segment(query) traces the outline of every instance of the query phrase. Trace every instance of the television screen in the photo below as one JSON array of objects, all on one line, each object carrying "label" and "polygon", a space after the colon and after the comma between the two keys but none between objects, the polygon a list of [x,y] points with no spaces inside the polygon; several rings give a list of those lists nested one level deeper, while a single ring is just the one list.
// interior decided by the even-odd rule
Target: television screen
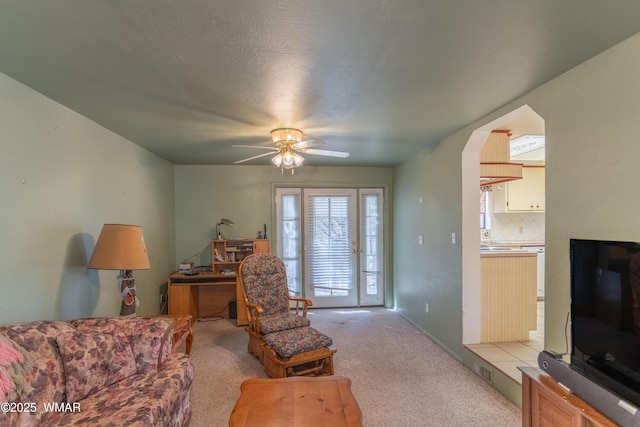
[{"label": "television screen", "polygon": [[571,239],[570,244],[571,288],[571,334],[572,340],[571,365],[601,385],[609,389],[628,401],[640,406],[640,242],[625,242]]}]

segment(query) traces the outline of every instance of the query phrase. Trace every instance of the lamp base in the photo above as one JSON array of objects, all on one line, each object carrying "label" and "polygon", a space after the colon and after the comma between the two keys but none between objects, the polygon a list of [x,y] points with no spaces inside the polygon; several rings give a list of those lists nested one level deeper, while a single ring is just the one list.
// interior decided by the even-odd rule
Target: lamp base
[{"label": "lamp base", "polygon": [[135,282],[132,270],[121,270],[118,279],[118,286],[122,296],[120,316],[132,317],[136,317],[136,308],[139,303],[139,301],[136,295]]}]

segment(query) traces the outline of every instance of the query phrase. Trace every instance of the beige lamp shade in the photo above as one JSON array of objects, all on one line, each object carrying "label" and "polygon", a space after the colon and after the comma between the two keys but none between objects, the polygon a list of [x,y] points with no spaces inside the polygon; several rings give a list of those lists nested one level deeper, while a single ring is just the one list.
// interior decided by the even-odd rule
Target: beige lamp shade
[{"label": "beige lamp shade", "polygon": [[142,227],[133,225],[111,224],[105,224],[102,229],[95,248],[87,267],[91,269],[120,270],[136,270],[149,269],[150,265],[143,235]]}]

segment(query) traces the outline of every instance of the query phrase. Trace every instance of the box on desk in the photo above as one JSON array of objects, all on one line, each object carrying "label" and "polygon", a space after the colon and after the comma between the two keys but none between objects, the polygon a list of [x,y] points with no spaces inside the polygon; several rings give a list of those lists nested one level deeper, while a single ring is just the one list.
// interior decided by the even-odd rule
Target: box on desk
[{"label": "box on desk", "polygon": [[194,263],[180,263],[179,268],[179,273],[185,274],[189,274],[193,271]]}]

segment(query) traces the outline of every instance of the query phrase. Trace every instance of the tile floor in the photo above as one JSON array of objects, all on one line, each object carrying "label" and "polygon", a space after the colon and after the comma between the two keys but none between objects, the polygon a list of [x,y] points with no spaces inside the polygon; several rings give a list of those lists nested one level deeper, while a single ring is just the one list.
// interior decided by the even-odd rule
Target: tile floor
[{"label": "tile floor", "polygon": [[521,385],[521,372],[516,368],[520,366],[531,366],[538,367],[537,359],[539,352],[544,349],[544,301],[538,301],[537,308],[537,329],[530,332],[530,339],[527,341],[474,344],[465,345],[468,349],[516,381]]}]

